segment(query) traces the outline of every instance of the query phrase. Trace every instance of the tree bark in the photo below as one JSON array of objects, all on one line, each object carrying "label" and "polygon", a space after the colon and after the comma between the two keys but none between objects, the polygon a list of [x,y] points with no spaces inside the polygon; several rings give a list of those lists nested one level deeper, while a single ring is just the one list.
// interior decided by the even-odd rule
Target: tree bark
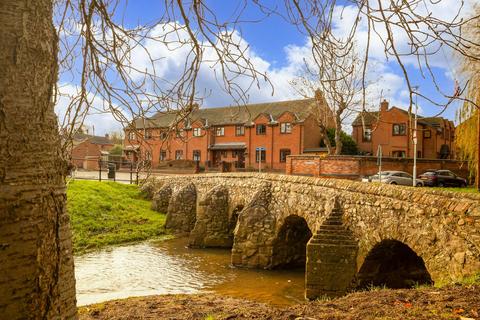
[{"label": "tree bark", "polygon": [[341,155],[343,144],[342,146],[341,135],[342,126],[341,119],[341,113],[337,113],[335,119],[335,155]]},{"label": "tree bark", "polygon": [[475,181],[477,190],[480,191],[480,110],[477,110],[477,158],[476,175],[476,179]]},{"label": "tree bark", "polygon": [[57,80],[57,52],[58,42],[52,20],[53,0],[0,0],[0,319],[71,319],[76,317],[75,284],[69,217],[66,212],[65,175],[67,165],[60,153],[60,142],[52,98],[54,85]]},{"label": "tree bark", "polygon": [[321,137],[327,149],[328,156],[329,155],[331,155],[332,151],[331,143],[329,138],[328,135],[327,130],[324,125],[319,125],[319,129]]}]

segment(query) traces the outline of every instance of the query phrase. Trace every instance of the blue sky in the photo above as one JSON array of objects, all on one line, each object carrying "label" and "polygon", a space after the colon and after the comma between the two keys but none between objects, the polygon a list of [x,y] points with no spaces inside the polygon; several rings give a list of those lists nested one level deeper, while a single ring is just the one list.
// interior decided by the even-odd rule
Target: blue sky
[{"label": "blue sky", "polygon": [[[243,14],[244,20],[259,21],[243,23],[239,29],[241,38],[250,47],[251,53],[258,61],[275,85],[275,92],[273,96],[266,86],[251,91],[249,102],[254,103],[258,102],[293,99],[299,97],[288,82],[299,69],[301,59],[309,54],[308,40],[305,35],[278,15],[273,15],[263,18],[257,7],[249,5]],[[386,61],[377,51],[378,66],[372,76],[375,88],[381,95],[377,94],[373,100],[367,102],[373,110],[377,107],[381,98],[387,99],[394,105],[405,108],[409,103],[405,92],[406,86],[400,69],[392,60]],[[125,22],[127,26],[133,27],[139,24],[150,23],[159,18],[164,12],[163,1],[155,0],[136,0],[129,2],[124,11]],[[454,79],[459,77],[454,70],[454,60],[450,52],[443,50],[434,57],[434,65],[433,69],[440,87],[448,94],[452,94],[454,90]],[[232,104],[232,100],[227,94],[220,94],[215,82],[210,78],[207,70],[199,79],[200,87],[213,91],[204,101],[203,107],[222,106]],[[434,87],[431,79],[422,77],[419,69],[412,63],[407,66],[413,85],[420,85],[420,91],[431,98],[445,102]],[[225,1],[211,0],[210,4],[212,9],[220,20],[227,19],[236,9],[237,1]],[[107,132],[119,127],[105,117],[88,116],[85,122],[88,126],[96,123],[97,133]],[[422,114],[428,116],[435,115],[442,109],[419,99],[419,106]],[[441,0],[449,4],[437,10],[439,16],[448,15],[451,7],[458,3],[456,0]],[[459,103],[455,102],[441,115],[453,120]],[[343,16],[335,20],[339,29],[350,22]],[[283,1],[269,0],[262,2],[282,9]],[[176,70],[167,70],[171,77],[175,78]],[[181,54],[177,57],[169,57],[173,61],[181,59]],[[59,81],[68,82],[71,80],[64,78]],[[351,130],[345,128],[347,132]]]}]

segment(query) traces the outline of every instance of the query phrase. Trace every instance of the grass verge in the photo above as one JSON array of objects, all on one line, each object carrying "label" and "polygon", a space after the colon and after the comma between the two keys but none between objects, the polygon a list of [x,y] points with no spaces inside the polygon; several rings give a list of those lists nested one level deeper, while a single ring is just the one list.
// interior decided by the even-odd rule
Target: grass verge
[{"label": "grass verge", "polygon": [[449,191],[465,193],[479,193],[477,189],[474,187],[459,188],[451,187],[432,187],[432,189],[436,190]]},{"label": "grass verge", "polygon": [[73,237],[74,254],[80,254],[90,249],[95,249],[110,245],[156,238],[165,235],[164,227],[165,219],[165,214],[161,214],[150,209],[151,202],[144,199],[138,186],[109,182],[87,181],[76,180],[69,183],[67,190],[67,209],[70,214]]}]

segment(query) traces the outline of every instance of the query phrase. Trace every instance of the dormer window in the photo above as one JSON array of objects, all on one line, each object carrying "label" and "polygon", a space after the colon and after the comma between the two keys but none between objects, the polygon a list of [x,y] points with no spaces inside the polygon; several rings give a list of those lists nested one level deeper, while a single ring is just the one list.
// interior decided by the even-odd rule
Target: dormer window
[{"label": "dormer window", "polygon": [[266,133],[266,125],[264,124],[257,124],[256,127],[256,134],[259,135],[265,135]]},{"label": "dormer window", "polygon": [[283,134],[288,134],[292,132],[292,124],[289,122],[285,122],[280,124],[280,132]]},{"label": "dormer window", "polygon": [[196,137],[200,137],[202,134],[201,128],[193,128],[193,136]]}]

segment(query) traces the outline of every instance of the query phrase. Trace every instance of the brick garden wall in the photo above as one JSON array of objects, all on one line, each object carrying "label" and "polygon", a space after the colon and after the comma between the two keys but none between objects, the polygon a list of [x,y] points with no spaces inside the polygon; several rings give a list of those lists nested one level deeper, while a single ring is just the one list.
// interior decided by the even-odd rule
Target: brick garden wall
[{"label": "brick garden wall", "polygon": [[[330,177],[341,178],[358,179],[365,176],[374,174],[378,172],[377,157],[351,156],[335,156],[323,157],[312,155],[294,155],[287,157],[286,174],[299,175],[305,175],[319,177]],[[420,174],[429,169],[443,169],[450,170],[460,176],[464,177],[468,177],[469,173],[467,164],[463,161],[455,160],[425,159],[417,159],[417,173]],[[409,158],[382,158],[382,170],[394,170],[403,171],[413,174],[413,159]]]}]

